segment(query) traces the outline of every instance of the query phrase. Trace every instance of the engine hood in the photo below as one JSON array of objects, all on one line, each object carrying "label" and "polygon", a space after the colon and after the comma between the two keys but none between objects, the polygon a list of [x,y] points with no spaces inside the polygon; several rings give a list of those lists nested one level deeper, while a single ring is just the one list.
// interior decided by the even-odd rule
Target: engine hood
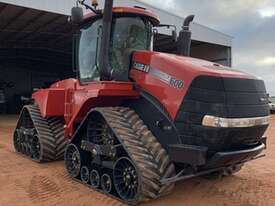
[{"label": "engine hood", "polygon": [[[156,52],[144,51],[140,51],[138,52],[134,52],[132,60],[132,65],[130,73],[130,78],[134,80],[138,84],[140,88],[158,99],[166,108],[171,116],[175,118],[181,103],[189,88],[194,80],[200,77],[208,77],[212,78],[211,84],[215,84],[215,79],[219,78],[226,79],[221,81],[223,82],[224,88],[227,87],[227,82],[234,78],[236,82],[241,82],[237,84],[233,83],[238,90],[244,86],[253,89],[257,87],[257,84],[264,88],[264,83],[255,77],[244,72],[239,71],[211,62],[203,60],[175,55]],[[249,81],[253,83],[246,83]],[[254,83],[259,81],[261,83]]]},{"label": "engine hood", "polygon": [[208,61],[189,57],[185,57],[177,55],[163,53],[155,52],[149,52],[150,60],[150,64],[152,67],[156,67],[160,69],[163,67],[164,68],[169,71],[174,73],[174,70],[178,74],[187,72],[192,74],[195,76],[202,75],[206,75],[224,77],[252,79],[256,79],[258,78],[254,76],[247,73],[230,68],[217,63],[215,63]]}]

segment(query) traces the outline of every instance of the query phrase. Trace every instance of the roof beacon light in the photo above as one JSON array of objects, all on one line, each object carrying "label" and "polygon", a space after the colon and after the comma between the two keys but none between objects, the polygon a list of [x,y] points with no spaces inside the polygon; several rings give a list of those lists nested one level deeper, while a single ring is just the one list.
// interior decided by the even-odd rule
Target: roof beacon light
[{"label": "roof beacon light", "polygon": [[91,0],[91,5],[96,9],[98,6],[98,1],[96,0]]}]

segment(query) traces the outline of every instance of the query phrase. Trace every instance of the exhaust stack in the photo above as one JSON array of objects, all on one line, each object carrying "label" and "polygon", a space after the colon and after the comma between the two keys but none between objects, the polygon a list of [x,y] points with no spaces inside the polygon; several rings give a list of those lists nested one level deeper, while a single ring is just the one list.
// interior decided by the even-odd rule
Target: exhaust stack
[{"label": "exhaust stack", "polygon": [[105,4],[103,14],[103,21],[102,36],[100,52],[99,57],[99,65],[101,73],[101,80],[110,80],[111,78],[111,69],[109,61],[109,46],[111,31],[112,20],[112,16],[113,12],[112,13],[113,4],[113,0],[105,0]]},{"label": "exhaust stack", "polygon": [[184,56],[190,56],[191,40],[191,34],[192,34],[190,30],[190,24],[194,19],[195,16],[194,15],[190,15],[185,18],[182,29],[179,34],[178,41],[178,54]]}]

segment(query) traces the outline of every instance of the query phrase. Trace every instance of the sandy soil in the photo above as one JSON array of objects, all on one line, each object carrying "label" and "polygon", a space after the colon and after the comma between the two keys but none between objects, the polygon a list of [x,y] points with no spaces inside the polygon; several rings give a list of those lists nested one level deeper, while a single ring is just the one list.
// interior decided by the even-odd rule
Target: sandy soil
[{"label": "sandy soil", "polygon": [[[64,170],[63,162],[58,162],[46,164],[37,164],[21,157],[15,153],[12,144],[12,134],[16,119],[15,115],[10,117],[0,118],[0,206],[56,206],[60,206],[64,205],[69,206],[96,206],[118,206],[124,204],[105,196],[69,179]],[[154,201],[144,204],[147,205],[174,206],[178,205],[193,206],[257,206],[275,206],[275,139],[273,138],[275,134],[275,116],[273,116],[267,135],[269,136],[267,155],[266,157],[246,164],[242,171],[234,176],[217,180],[208,180],[201,178],[197,178],[183,182],[178,183],[172,194]]]}]

